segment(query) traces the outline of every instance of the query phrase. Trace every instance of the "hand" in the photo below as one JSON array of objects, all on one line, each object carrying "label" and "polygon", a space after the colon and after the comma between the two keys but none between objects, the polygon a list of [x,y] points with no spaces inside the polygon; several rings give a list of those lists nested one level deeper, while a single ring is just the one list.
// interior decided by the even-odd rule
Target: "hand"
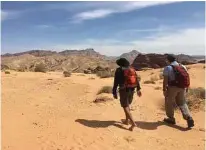
[{"label": "hand", "polygon": [[113,98],[115,99],[119,99],[118,98],[117,94],[113,94]]},{"label": "hand", "polygon": [[164,92],[163,90],[163,94],[166,98],[168,94],[167,90],[166,89]]},{"label": "hand", "polygon": [[140,98],[142,95],[141,91],[137,91],[137,94]]}]

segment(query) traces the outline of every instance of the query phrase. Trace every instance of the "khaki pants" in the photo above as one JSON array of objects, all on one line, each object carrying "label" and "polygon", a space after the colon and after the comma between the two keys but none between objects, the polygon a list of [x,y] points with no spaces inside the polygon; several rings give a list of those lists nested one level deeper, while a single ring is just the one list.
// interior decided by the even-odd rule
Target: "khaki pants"
[{"label": "khaki pants", "polygon": [[184,119],[186,120],[190,117],[191,117],[189,109],[186,102],[185,96],[186,92],[185,89],[180,88],[176,87],[169,87],[168,89],[167,96],[165,98],[165,108],[167,117],[172,118],[174,118],[174,107],[176,102],[177,105],[180,109]]}]

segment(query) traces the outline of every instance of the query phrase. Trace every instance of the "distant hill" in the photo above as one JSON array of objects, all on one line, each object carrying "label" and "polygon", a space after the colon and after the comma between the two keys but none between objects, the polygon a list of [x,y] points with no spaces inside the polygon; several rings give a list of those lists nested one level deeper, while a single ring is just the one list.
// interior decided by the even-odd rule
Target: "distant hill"
[{"label": "distant hill", "polygon": [[131,62],[129,63],[132,63],[136,57],[140,54],[142,54],[136,50],[132,50],[132,51],[127,53],[123,53],[119,58],[125,58]]},{"label": "distant hill", "polygon": [[67,50],[60,52],[50,51],[34,50],[20,53],[10,54],[6,54],[2,55],[2,67],[4,68],[8,68],[16,70],[22,70],[22,68],[26,71],[33,71],[36,64],[41,63],[45,64],[45,65],[49,71],[58,71],[69,70],[73,70],[76,72],[82,72],[86,69],[91,68],[95,68],[98,66],[113,68],[117,67],[116,66],[114,59],[112,59],[97,52],[92,49],[87,49],[83,50]]},{"label": "distant hill", "polygon": [[[1,65],[2,69],[24,70],[25,71],[33,71],[35,66],[39,63],[43,63],[49,71],[56,71],[71,70],[74,72],[84,72],[85,69],[92,68],[96,68],[97,66],[106,67],[113,69],[115,69],[117,66],[115,62],[118,58],[127,58],[136,69],[140,69],[145,67],[152,68],[160,68],[165,66],[166,62],[165,55],[157,54],[142,54],[135,50],[130,51],[132,52],[124,53],[118,57],[106,56],[99,53],[94,50],[95,49],[89,48],[91,49],[79,50],[66,50],[59,52],[48,50],[33,50],[19,53],[11,54],[6,54],[2,55],[1,61]],[[190,64],[197,63],[197,60],[192,56],[182,54],[177,56],[177,60],[182,63],[186,64]]]}]

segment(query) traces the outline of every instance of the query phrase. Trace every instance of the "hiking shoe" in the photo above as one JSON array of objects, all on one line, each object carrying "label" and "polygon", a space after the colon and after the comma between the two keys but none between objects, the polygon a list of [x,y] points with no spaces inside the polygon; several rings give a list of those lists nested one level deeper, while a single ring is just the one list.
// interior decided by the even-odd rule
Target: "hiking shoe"
[{"label": "hiking shoe", "polygon": [[175,125],[176,123],[175,119],[173,118],[165,118],[163,121],[169,124],[171,124]]},{"label": "hiking shoe", "polygon": [[192,118],[188,118],[187,121],[188,128],[190,128],[194,126],[194,120]]}]

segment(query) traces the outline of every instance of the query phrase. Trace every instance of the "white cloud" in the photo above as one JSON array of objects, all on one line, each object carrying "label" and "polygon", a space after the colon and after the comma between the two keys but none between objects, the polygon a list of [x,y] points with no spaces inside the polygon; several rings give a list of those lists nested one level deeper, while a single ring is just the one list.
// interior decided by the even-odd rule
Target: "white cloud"
[{"label": "white cloud", "polygon": [[14,19],[18,18],[21,14],[23,12],[17,11],[7,11],[1,10],[1,22],[9,19]]},{"label": "white cloud", "polygon": [[149,51],[154,52],[156,51],[162,53],[170,52],[177,53],[196,54],[196,53],[200,54],[204,54],[205,48],[205,30],[204,28],[201,28],[197,29],[187,29],[180,31],[159,36],[154,36],[149,38],[149,40],[141,40],[129,42],[132,44],[144,49],[144,51],[149,52]]},{"label": "white cloud", "polygon": [[37,25],[36,27],[42,29],[44,29],[52,27],[53,26],[47,25],[43,25],[45,24],[41,25]]},{"label": "white cloud", "polygon": [[106,10],[102,9],[98,9],[100,10],[97,10],[85,12],[80,13],[74,16],[75,20],[75,22],[80,22],[84,20],[88,20],[98,18],[102,18],[109,15],[113,13],[113,12],[112,10],[108,10],[104,9]]},{"label": "white cloud", "polygon": [[89,39],[82,43],[67,45],[57,45],[52,49],[60,49],[58,50],[67,49],[80,49],[93,48],[97,51],[105,55],[116,56],[117,56],[123,53],[128,52],[134,49],[144,53],[173,53],[178,54],[182,53],[192,55],[203,55],[205,52],[205,29],[203,28],[194,29],[196,28],[192,29],[178,30],[176,32],[172,32],[159,35],[158,34],[151,37],[146,38],[146,39],[127,42],[125,42],[113,39]]},{"label": "white cloud", "polygon": [[[98,3],[96,4],[96,9],[94,9],[94,7],[95,5],[88,5],[88,8],[92,6],[92,10],[81,12],[74,15],[73,22],[81,22],[81,21],[94,19],[106,17],[112,14],[116,13],[120,13],[127,12],[139,9],[142,9],[148,7],[159,5],[163,5],[167,4],[174,3],[173,1],[169,1],[149,2],[140,1],[138,2],[122,2],[118,3],[112,2]],[[110,3],[111,5],[108,4]]]},{"label": "white cloud", "polygon": [[7,18],[8,14],[7,12],[1,10],[1,21],[5,20]]}]

